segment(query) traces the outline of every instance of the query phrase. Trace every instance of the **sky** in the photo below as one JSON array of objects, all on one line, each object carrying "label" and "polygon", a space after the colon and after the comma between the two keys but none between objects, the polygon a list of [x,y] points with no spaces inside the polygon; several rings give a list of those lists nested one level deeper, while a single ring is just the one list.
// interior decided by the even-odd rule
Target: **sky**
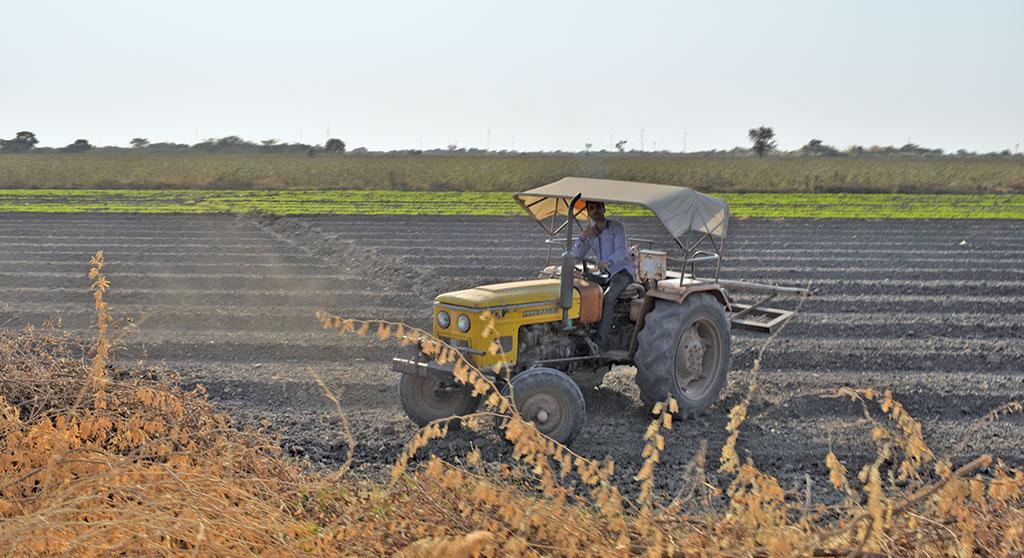
[{"label": "sky", "polygon": [[691,151],[747,146],[747,129],[763,125],[774,127],[780,149],[795,149],[816,137],[835,147],[916,144],[948,150],[1013,150],[1024,143],[1024,3],[1020,1],[664,1],[467,1],[403,2],[179,0],[171,2],[0,0],[0,138],[31,130],[45,146],[63,146],[83,137],[96,145],[127,145],[132,138],[189,143],[226,135],[322,144],[328,135],[374,150],[462,147],[527,150],[610,149],[613,142],[626,139],[628,149]]}]

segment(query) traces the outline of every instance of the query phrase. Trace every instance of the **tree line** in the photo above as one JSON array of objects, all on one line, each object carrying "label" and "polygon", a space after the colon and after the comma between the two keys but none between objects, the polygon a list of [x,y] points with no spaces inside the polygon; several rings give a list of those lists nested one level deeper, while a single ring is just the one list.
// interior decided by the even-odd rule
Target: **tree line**
[{"label": "tree line", "polygon": [[[353,153],[358,154],[374,153],[381,154],[419,155],[423,154],[504,155],[527,153],[507,150],[493,151],[449,145],[446,149],[374,151],[361,147],[348,151],[345,142],[337,138],[328,139],[323,145],[281,142],[276,139],[268,139],[257,142],[248,141],[236,135],[208,139],[194,144],[167,142],[150,142],[148,138],[136,137],[130,141],[130,147],[96,147],[86,139],[78,139],[66,146],[57,148],[38,147],[39,140],[32,131],[18,131],[12,139],[0,139],[0,154],[38,152],[82,153],[98,149],[105,151],[140,151],[154,153],[196,152],[203,153],[304,153],[311,156],[318,153],[335,154]],[[737,147],[726,150],[708,150],[689,153],[697,155],[754,155],[761,157],[772,154],[794,155],[812,157],[909,156],[933,157],[946,156],[1016,156],[1008,149],[996,152],[979,153],[961,149],[948,153],[941,149],[924,147],[910,142],[901,146],[865,146],[854,145],[841,150],[817,138],[811,139],[803,146],[793,151],[778,151],[774,129],[767,125],[748,130],[749,148]],[[544,151],[531,153],[556,155],[577,154],[631,153],[672,154],[679,152],[626,150],[627,140],[623,139],[615,143],[615,151],[591,151],[593,144],[588,142],[582,151]]]},{"label": "tree line", "polygon": [[[898,147],[892,146],[872,146],[867,148],[857,145],[851,146],[842,151],[831,145],[825,144],[823,140],[815,138],[810,140],[797,151],[800,155],[830,157],[882,155],[887,156],[909,155],[934,157],[947,155],[960,156],[976,156],[980,153],[960,149],[955,152],[946,154],[943,149],[934,149],[925,147],[912,143],[908,143]],[[748,130],[748,138],[752,145],[750,149],[757,156],[762,157],[776,149],[775,134],[772,127],[762,126]],[[981,153],[987,156],[1010,156],[1014,154],[1008,149],[997,152]]]},{"label": "tree line", "polygon": [[[147,138],[137,137],[130,141],[130,148],[116,147],[106,147],[98,148],[102,150],[143,151],[156,153],[185,152],[221,153],[302,153],[313,154],[320,153],[343,154],[346,150],[346,142],[336,138],[329,139],[322,145],[314,145],[302,143],[283,143],[276,139],[263,140],[258,143],[245,140],[238,136],[233,135],[220,138],[211,138],[195,144],[187,144],[168,142],[150,142]],[[38,148],[39,141],[35,133],[28,131],[18,131],[13,139],[0,139],[0,153],[26,153],[36,151],[53,151],[69,153],[83,153],[97,148],[86,139],[78,139],[65,147],[55,148]]]}]

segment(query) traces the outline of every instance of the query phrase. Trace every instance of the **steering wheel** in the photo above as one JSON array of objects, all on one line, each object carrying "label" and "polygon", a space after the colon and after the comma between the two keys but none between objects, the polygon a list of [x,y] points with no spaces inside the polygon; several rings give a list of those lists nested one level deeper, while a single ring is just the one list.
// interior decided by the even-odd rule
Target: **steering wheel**
[{"label": "steering wheel", "polygon": [[[596,283],[603,287],[609,283],[610,277],[608,273],[600,270],[595,258],[588,256],[583,258],[576,258],[581,262],[576,267],[581,273],[583,279]],[[588,263],[593,264],[592,268],[588,268]]]}]

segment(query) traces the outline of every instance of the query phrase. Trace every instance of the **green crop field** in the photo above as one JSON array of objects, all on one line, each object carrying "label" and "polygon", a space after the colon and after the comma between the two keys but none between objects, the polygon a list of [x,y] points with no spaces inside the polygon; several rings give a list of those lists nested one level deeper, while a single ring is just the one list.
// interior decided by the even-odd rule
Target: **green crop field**
[{"label": "green crop field", "polygon": [[[164,214],[173,213],[245,213],[253,211],[282,215],[306,214],[481,215],[515,215],[524,214],[508,192],[465,192],[455,191],[421,192],[391,190],[278,190],[203,189],[0,189],[0,212],[30,212],[73,213],[80,212]],[[728,193],[719,195],[728,202],[733,216],[740,217],[797,218],[983,218],[1024,219],[1024,194],[953,195],[949,194],[872,194]],[[620,215],[644,215],[646,210],[631,206],[613,207],[614,213]]]},{"label": "green crop field", "polygon": [[976,194],[1024,193],[1024,156],[988,157],[816,157],[774,156],[764,157],[661,154],[521,155],[399,155],[349,154],[344,155],[230,154],[106,152],[99,151],[79,154],[39,153],[0,155],[0,188],[73,189],[77,188],[132,189],[154,188],[327,190],[514,191],[538,186],[568,176],[596,177],[687,186],[708,193],[744,192],[851,193],[923,193]]}]

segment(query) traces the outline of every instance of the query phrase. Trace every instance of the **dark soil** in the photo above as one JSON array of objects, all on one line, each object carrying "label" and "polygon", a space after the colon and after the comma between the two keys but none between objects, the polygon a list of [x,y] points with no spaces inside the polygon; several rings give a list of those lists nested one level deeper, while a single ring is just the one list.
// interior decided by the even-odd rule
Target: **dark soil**
[{"label": "dark soil", "polygon": [[[119,357],[125,364],[143,360],[185,373],[208,387],[211,399],[242,423],[268,422],[288,450],[316,465],[333,466],[345,455],[339,421],[314,379],[318,375],[338,394],[358,440],[357,469],[372,475],[384,471],[415,431],[398,406],[397,379],[387,361],[405,350],[366,339],[340,338],[320,329],[312,314],[317,308],[349,317],[391,319],[427,327],[433,294],[477,284],[530,277],[546,263],[542,229],[524,218],[464,217],[319,217],[275,219],[262,217],[0,214],[0,325],[11,329],[58,320],[68,329],[89,334],[94,319],[86,275],[90,255],[105,250],[114,314],[133,319],[125,324]],[[1024,224],[1018,221],[733,220],[722,274],[723,278],[808,285],[815,291],[798,316],[768,350],[760,375],[760,386],[738,444],[740,452],[791,486],[804,483],[804,473],[819,479],[830,447],[853,471],[875,455],[869,428],[859,405],[834,397],[841,386],[890,390],[924,426],[925,436],[936,452],[962,461],[987,451],[1015,465],[1024,465],[1023,419],[1018,414],[972,429],[991,409],[1024,396]],[[624,489],[632,490],[648,418],[641,409],[631,367],[614,369],[600,388],[586,392],[588,422],[573,448],[586,456],[614,456]],[[733,370],[721,401],[706,415],[677,423],[661,462],[660,483],[671,490],[702,441],[707,439],[712,470],[724,440],[728,410],[746,394],[753,359],[764,337],[735,332]],[[448,457],[476,444],[492,459],[506,459],[509,449],[492,433],[460,432],[430,447]],[[654,221],[624,219],[630,234],[672,247]]]}]

